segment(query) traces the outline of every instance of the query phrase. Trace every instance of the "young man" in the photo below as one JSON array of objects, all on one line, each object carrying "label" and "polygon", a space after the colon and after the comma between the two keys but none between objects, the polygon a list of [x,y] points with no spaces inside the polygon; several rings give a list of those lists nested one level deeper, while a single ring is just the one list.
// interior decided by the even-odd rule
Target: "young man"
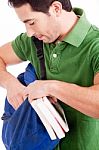
[{"label": "young man", "polygon": [[[24,23],[26,27],[27,33],[23,33],[18,36],[14,41],[5,45],[0,48],[0,85],[7,89],[7,95],[10,103],[16,110],[27,96],[30,102],[35,99],[41,97],[48,96],[53,97],[54,100],[59,99],[60,102],[66,114],[70,130],[66,135],[65,139],[62,139],[59,146],[61,150],[98,150],[99,146],[99,137],[98,139],[99,128],[99,88],[99,31],[96,27],[91,25],[86,18],[84,13],[82,9],[73,9],[69,0],[46,0],[40,1],[34,0],[9,0],[9,2],[14,8],[20,20]],[[31,36],[34,36],[40,40],[43,40],[43,42],[46,70],[47,76],[47,80],[42,81],[38,80],[32,83],[27,87],[25,87],[19,83],[17,79],[12,76],[11,74],[6,71],[6,66],[28,60],[32,63],[35,68],[38,78],[40,77],[40,66],[36,53],[35,46],[32,42]]]}]

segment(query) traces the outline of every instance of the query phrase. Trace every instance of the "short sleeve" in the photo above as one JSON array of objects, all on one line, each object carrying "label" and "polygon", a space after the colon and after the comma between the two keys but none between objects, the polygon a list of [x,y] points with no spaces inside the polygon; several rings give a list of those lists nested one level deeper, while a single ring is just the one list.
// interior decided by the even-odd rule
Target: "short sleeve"
[{"label": "short sleeve", "polygon": [[[30,50],[29,46],[31,45],[30,41],[31,43],[31,38],[27,37],[26,33],[22,33],[18,36],[17,37],[13,42],[12,40],[12,46],[14,51],[19,58],[24,61],[28,60],[27,55],[28,57],[30,52],[27,50]],[[28,56],[27,54],[28,52]]]},{"label": "short sleeve", "polygon": [[90,54],[90,60],[94,74],[95,75],[98,71],[99,73],[99,38],[98,38],[93,41],[95,42],[92,42]]}]

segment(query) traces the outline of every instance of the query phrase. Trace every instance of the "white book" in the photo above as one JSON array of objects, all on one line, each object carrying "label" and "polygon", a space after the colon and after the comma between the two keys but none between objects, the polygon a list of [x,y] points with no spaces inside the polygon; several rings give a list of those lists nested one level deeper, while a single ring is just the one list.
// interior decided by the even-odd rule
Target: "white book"
[{"label": "white book", "polygon": [[67,122],[63,120],[63,119],[54,107],[48,99],[47,97],[44,97],[42,98],[45,104],[53,115],[56,119],[65,132],[68,132],[69,130],[69,128]]},{"label": "white book", "polygon": [[45,117],[42,112],[38,107],[37,105],[37,101],[35,100],[33,101],[32,101],[31,105],[34,109],[38,115],[46,129],[51,139],[51,140],[55,140],[57,138],[54,131],[53,130],[53,129],[50,124]]},{"label": "white book", "polygon": [[41,99],[43,98],[39,99],[36,100],[37,104],[37,105],[45,117],[48,121],[52,127],[58,138],[60,139],[64,137],[65,137],[65,133],[60,125],[54,116],[45,104],[43,100]]}]

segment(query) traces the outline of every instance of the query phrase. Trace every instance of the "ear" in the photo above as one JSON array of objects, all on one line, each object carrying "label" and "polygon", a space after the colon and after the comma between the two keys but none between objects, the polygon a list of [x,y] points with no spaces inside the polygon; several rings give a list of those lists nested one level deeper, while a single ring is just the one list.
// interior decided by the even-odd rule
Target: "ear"
[{"label": "ear", "polygon": [[51,12],[55,14],[57,17],[60,16],[60,15],[62,11],[62,4],[58,1],[54,1],[51,5],[49,9],[50,14]]}]

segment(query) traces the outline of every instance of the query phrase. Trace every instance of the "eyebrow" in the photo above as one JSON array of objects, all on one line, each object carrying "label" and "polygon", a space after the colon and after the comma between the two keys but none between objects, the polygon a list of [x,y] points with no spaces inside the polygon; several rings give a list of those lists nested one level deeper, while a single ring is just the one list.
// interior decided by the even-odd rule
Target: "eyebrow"
[{"label": "eyebrow", "polygon": [[22,22],[26,23],[30,21],[35,19],[27,19]]}]

